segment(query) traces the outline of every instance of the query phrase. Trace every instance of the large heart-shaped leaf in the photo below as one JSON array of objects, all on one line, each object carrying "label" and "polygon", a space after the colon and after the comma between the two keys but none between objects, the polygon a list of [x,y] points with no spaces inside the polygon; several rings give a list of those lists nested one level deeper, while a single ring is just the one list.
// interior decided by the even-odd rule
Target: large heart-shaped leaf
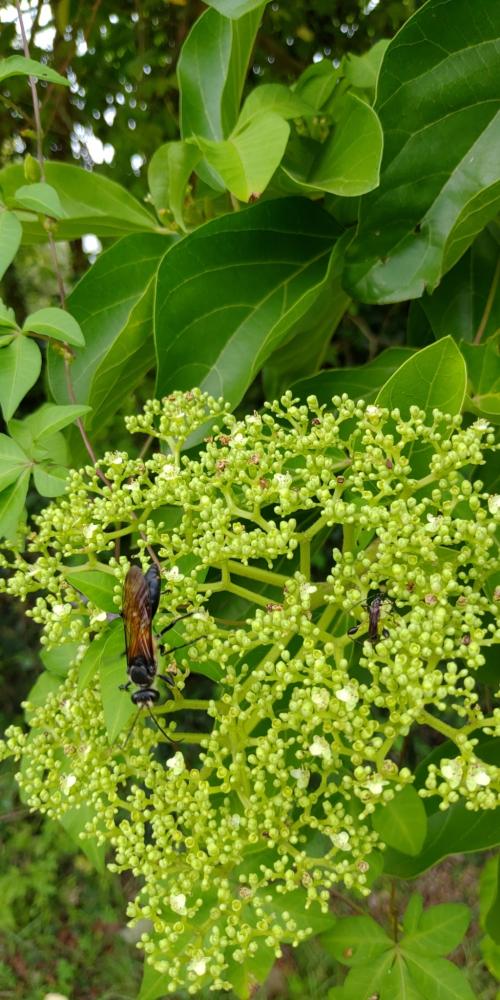
[{"label": "large heart-shaped leaf", "polygon": [[171,249],[161,264],[158,275],[155,314],[155,332],[158,360],[157,395],[161,396],[175,389],[188,389],[197,384],[216,396],[222,395],[235,406],[264,362],[285,338],[292,327],[311,307],[321,291],[338,231],[336,223],[317,206],[301,199],[284,199],[256,205],[239,213],[218,219],[200,228]]},{"label": "large heart-shaped leaf", "polygon": [[196,140],[207,161],[219,174],[229,191],[242,201],[248,202],[251,196],[260,196],[277,168],[285,150],[289,134],[289,127],[284,118],[273,112],[267,112],[251,120],[235,132],[226,141],[216,142],[200,138]]},{"label": "large heart-shaped leaf", "polygon": [[498,97],[498,38],[500,34],[500,6],[487,0],[475,0],[472,17],[470,0],[429,0],[403,27],[387,48],[379,75],[375,108],[382,124],[385,142],[380,187],[362,200],[358,232],[348,254],[347,287],[357,297],[369,302],[391,302],[420,296],[426,288],[433,289],[498,210],[500,202],[500,117]]},{"label": "large heart-shaped leaf", "polygon": [[[378,184],[383,142],[382,130],[377,115],[369,105],[355,94],[347,93],[342,100],[336,113],[336,119],[328,138],[324,143],[308,141],[297,147],[292,163],[285,161],[283,168],[285,174],[305,188],[314,191],[325,191],[346,197],[359,195],[371,190]],[[297,155],[298,148],[302,155]]]}]

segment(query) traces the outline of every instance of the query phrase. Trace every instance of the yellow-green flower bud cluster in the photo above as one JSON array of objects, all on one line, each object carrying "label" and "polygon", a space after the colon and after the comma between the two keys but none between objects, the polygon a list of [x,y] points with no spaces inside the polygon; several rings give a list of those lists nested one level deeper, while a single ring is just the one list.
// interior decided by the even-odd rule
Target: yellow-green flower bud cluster
[{"label": "yellow-green flower bud cluster", "polygon": [[[463,467],[482,464],[495,439],[484,420],[463,428],[458,418],[412,410],[407,420],[398,412],[336,396],[329,410],[312,398],[302,405],[288,394],[262,411],[237,420],[224,405],[195,390],[148,402],[142,415],[128,418],[128,430],[151,435],[163,445],[146,460],[110,451],[98,462],[107,484],[90,467],[71,474],[66,495],[37,515],[25,551],[11,551],[5,589],[23,599],[33,594],[31,615],[42,624],[47,647],[76,640],[79,652],[66,678],[41,707],[27,706],[30,731],[8,730],[0,754],[22,760],[19,779],[30,805],[56,818],[85,805],[86,834],[114,849],[113,869],[133,872],[144,886],[129,908],[130,919],[150,921],[140,943],[151,963],[166,976],[166,991],[229,988],[228,963],[251,961],[262,944],[278,953],[282,941],[297,943],[309,934],[303,907],[328,908],[329,891],[337,882],[367,893],[375,848],[381,847],[370,814],[414,779],[410,770],[397,764],[397,746],[416,725],[431,725],[457,749],[429,766],[423,795],[438,796],[443,809],[462,798],[469,809],[494,809],[499,803],[500,769],[481,760],[481,736],[500,736],[500,708],[484,716],[480,701],[480,671],[499,639],[496,524],[500,506],[479,481],[464,480]],[[87,649],[110,629],[109,613],[75,585],[75,570],[105,574],[118,612],[129,560],[118,552],[121,538],[136,548],[143,570],[156,550],[165,583],[155,624],[160,630],[185,611],[182,642],[195,641],[160,666],[176,677],[172,698],[154,705],[157,718],[182,740],[165,762],[153,750],[166,741],[145,714],[116,739],[109,739],[109,707],[103,712],[98,663],[89,672]],[[210,696],[198,700],[189,677],[198,673],[209,679]],[[201,430],[209,435],[193,457],[180,451]],[[379,594],[374,635],[373,596]]]}]

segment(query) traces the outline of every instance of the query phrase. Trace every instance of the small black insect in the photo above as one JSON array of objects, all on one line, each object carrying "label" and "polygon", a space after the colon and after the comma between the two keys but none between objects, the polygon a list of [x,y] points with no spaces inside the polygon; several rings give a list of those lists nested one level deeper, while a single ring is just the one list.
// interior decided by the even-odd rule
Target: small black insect
[{"label": "small black insect", "polygon": [[[379,633],[379,624],[382,605],[390,600],[382,594],[377,594],[374,598],[366,602],[365,606],[368,612],[368,640],[374,644],[382,637],[387,638],[389,634],[388,630],[384,628],[381,635]],[[348,629],[348,635],[353,635],[357,633],[361,626],[357,625]]]},{"label": "small black insect", "polygon": [[[156,677],[170,685],[174,683],[171,677],[157,673],[156,653],[152,630],[152,622],[158,608],[161,587],[158,567],[153,563],[144,575],[138,566],[131,566],[126,576],[124,585],[122,614],[124,625],[128,681],[119,688],[128,691],[133,684],[139,689],[131,693],[132,702],[140,708],[146,709],[158,728],[171,742],[175,743],[166,730],[162,728],[151,711],[152,706],[159,700],[160,693],[154,685]],[[162,634],[168,631],[181,620],[190,616],[186,614],[176,618],[163,630]],[[164,652],[169,654],[192,643],[187,642]],[[129,733],[128,739],[138,715]]]}]

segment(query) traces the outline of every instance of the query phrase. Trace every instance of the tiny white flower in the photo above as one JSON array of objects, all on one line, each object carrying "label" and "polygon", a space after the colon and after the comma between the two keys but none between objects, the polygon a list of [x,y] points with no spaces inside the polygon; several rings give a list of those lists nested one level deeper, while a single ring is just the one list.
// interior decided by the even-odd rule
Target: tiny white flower
[{"label": "tiny white flower", "polygon": [[71,788],[75,785],[77,781],[77,777],[73,774],[66,774],[61,780],[61,787],[64,793],[68,794]]},{"label": "tiny white flower", "polygon": [[182,773],[185,769],[185,763],[183,755],[179,750],[165,763],[167,767],[172,770],[173,774],[178,775]]},{"label": "tiny white flower", "polygon": [[351,684],[347,684],[342,688],[334,692],[336,697],[336,698],[347,706],[347,708],[352,709],[358,703],[358,695],[355,687]]},{"label": "tiny white flower", "polygon": [[302,598],[306,598],[313,594],[317,591],[317,587],[315,585],[305,582],[300,585],[300,593]]},{"label": "tiny white flower", "polygon": [[273,481],[275,482],[277,486],[285,488],[291,485],[292,480],[289,474],[276,473],[273,477]]},{"label": "tiny white flower", "polygon": [[474,422],[473,426],[477,429],[481,431],[488,431],[491,427],[490,423],[484,418],[480,418]]},{"label": "tiny white flower", "polygon": [[350,850],[350,839],[349,834],[345,831],[340,831],[339,833],[331,835],[331,839],[334,845],[341,850]]},{"label": "tiny white flower", "polygon": [[330,761],[332,756],[330,747],[328,743],[324,738],[315,735],[313,742],[309,745],[309,751],[312,756],[323,758],[326,761]]},{"label": "tiny white flower", "polygon": [[438,530],[442,519],[442,515],[437,515],[427,514],[427,524],[424,529],[429,532],[434,532]]},{"label": "tiny white flower", "polygon": [[310,771],[306,768],[295,768],[290,771],[292,777],[296,779],[297,785],[300,789],[304,789],[308,786],[310,775]]},{"label": "tiny white flower", "polygon": [[374,778],[369,780],[365,783],[366,788],[374,795],[380,795],[382,792],[384,787],[388,782],[382,779],[378,778]]},{"label": "tiny white flower", "polygon": [[195,959],[192,959],[188,965],[188,969],[193,972],[198,976],[202,976],[205,974],[207,966],[207,959],[203,957],[199,957]]},{"label": "tiny white flower", "polygon": [[176,913],[180,915],[184,915],[187,913],[186,902],[186,897],[184,893],[179,893],[170,895],[169,901],[171,909]]},{"label": "tiny white flower", "polygon": [[83,528],[83,532],[84,536],[87,540],[91,540],[94,535],[98,530],[98,525],[91,523]]},{"label": "tiny white flower", "polygon": [[181,573],[178,566],[174,566],[167,570],[164,574],[165,579],[173,582],[180,581],[184,579],[184,574]]},{"label": "tiny white flower", "polygon": [[381,411],[379,407],[375,405],[371,404],[366,407],[365,413],[367,417],[372,420],[376,420],[380,417]]},{"label": "tiny white flower", "polygon": [[328,706],[330,700],[330,696],[327,690],[323,688],[314,688],[311,693],[311,700],[315,706],[321,709],[326,709]]},{"label": "tiny white flower", "polygon": [[94,615],[92,620],[95,622],[102,622],[107,620],[107,613],[104,611],[102,611]]},{"label": "tiny white flower", "polygon": [[484,787],[490,784],[491,779],[487,771],[478,764],[473,763],[469,767],[465,782],[468,789],[472,792],[477,786]]},{"label": "tiny white flower", "polygon": [[488,502],[488,507],[491,514],[495,515],[500,512],[500,494],[496,494],[489,497]]},{"label": "tiny white flower", "polygon": [[114,453],[116,454],[110,456],[109,460],[111,464],[115,465],[119,465],[123,464],[124,461],[123,456],[118,453]]},{"label": "tiny white flower", "polygon": [[159,477],[166,479],[171,479],[176,477],[178,473],[178,469],[174,464],[170,463],[165,463],[159,473]]},{"label": "tiny white flower", "polygon": [[458,760],[454,759],[446,759],[441,762],[441,773],[452,789],[453,788],[457,788],[460,784],[462,779],[463,769],[462,763]]},{"label": "tiny white flower", "polygon": [[245,444],[246,443],[246,439],[244,435],[243,434],[238,432],[232,437],[232,443],[236,444],[237,445]]},{"label": "tiny white flower", "polygon": [[68,605],[61,604],[57,604],[53,606],[52,611],[55,617],[60,618],[64,617],[66,615],[67,611],[71,607]]},{"label": "tiny white flower", "polygon": [[241,822],[241,816],[238,814],[232,814],[229,819],[229,823],[232,828],[236,829],[240,826]]}]

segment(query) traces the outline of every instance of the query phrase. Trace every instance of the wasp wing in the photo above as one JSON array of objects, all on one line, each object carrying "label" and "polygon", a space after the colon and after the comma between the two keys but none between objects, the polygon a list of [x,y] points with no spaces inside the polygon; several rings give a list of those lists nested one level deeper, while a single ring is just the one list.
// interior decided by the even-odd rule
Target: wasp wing
[{"label": "wasp wing", "polygon": [[155,660],[151,626],[152,620],[152,612],[150,590],[145,576],[137,566],[132,566],[129,570],[125,579],[123,594],[123,603],[122,614],[124,623],[127,663],[129,664],[136,658],[143,658],[145,662],[154,664]]}]

